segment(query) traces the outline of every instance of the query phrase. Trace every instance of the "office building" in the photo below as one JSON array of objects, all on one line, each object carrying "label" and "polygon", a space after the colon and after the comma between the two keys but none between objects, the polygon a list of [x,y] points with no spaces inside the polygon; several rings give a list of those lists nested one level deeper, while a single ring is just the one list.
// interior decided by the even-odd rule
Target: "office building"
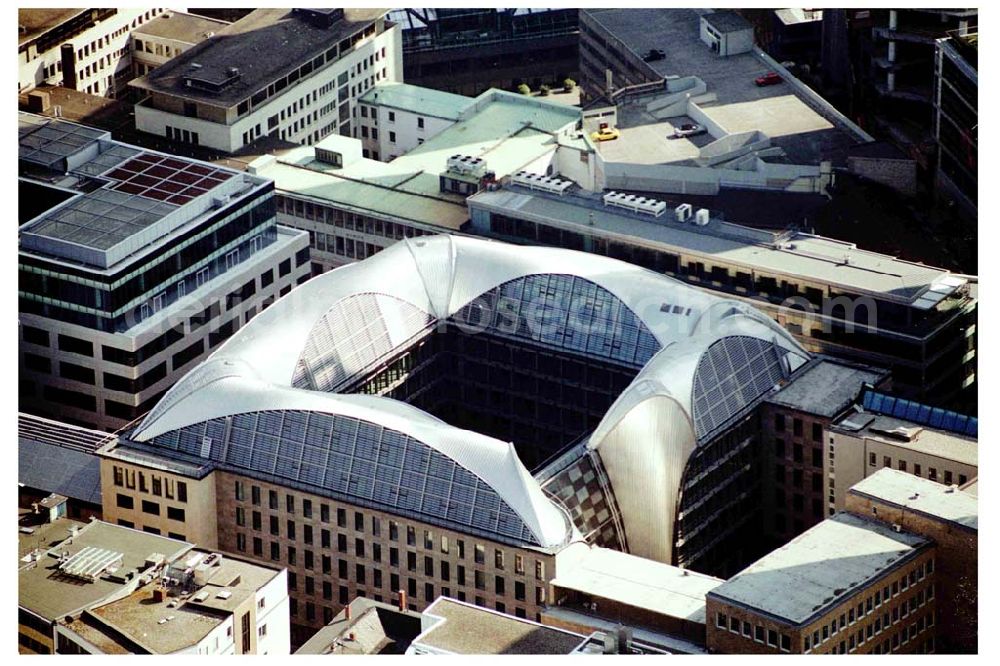
[{"label": "office building", "polygon": [[307,235],[276,225],[272,182],[251,175],[112,141],[109,133],[60,120],[19,114],[19,305],[20,337],[19,398],[22,411],[104,429],[119,428],[149,410],[179,377],[267,304],[309,276]]},{"label": "office building", "polygon": [[[361,117],[362,140],[338,136],[327,137],[319,146],[298,148],[276,158],[266,155],[247,166],[252,173],[276,181],[279,222],[310,232],[315,274],[364,258],[402,239],[432,233],[460,233],[468,220],[467,197],[521,171],[562,173],[582,183],[593,182],[597,169],[585,139],[576,137],[580,110],[567,105],[493,89],[471,100],[408,86],[377,87],[363,98]],[[416,144],[416,148],[402,154],[401,147]],[[428,110],[426,116],[417,112],[418,106]]]},{"label": "office building", "polygon": [[847,115],[872,133],[892,142],[917,163],[921,189],[932,191],[935,172],[936,132],[936,41],[953,34],[964,35],[976,32],[978,8],[952,8],[914,7],[910,8],[874,8],[824,11],[823,24],[822,71],[828,84],[826,92]]},{"label": "office building", "polygon": [[785,386],[767,398],[760,411],[761,447],[762,456],[764,533],[779,546],[834,513],[833,508],[828,506],[827,494],[849,487],[841,477],[838,458],[838,471],[835,488],[831,487],[830,459],[834,454],[832,443],[827,444],[828,429],[833,422],[850,411],[866,386],[886,386],[892,381],[887,371],[826,357],[814,360]]},{"label": "office building", "polygon": [[288,603],[285,570],[200,550],[185,541],[97,521],[86,524],[61,519],[21,530],[19,537],[18,589],[19,595],[19,652],[40,654],[289,654]]},{"label": "office building", "polygon": [[360,115],[361,136],[363,145],[362,157],[390,162],[397,157],[408,153],[451,126],[462,118],[462,112],[475,102],[473,98],[402,83],[379,84],[361,98]]},{"label": "office building", "polygon": [[104,8],[60,9],[32,9],[18,8],[19,47],[18,92],[23,92],[42,84],[58,85],[90,94],[115,98],[125,91],[126,84],[132,76],[132,52],[129,44],[130,32],[162,14],[165,9]]},{"label": "office building", "polygon": [[934,131],[938,149],[937,170],[937,185],[940,195],[953,199],[975,219],[978,209],[978,32],[958,32],[952,36],[937,40],[935,59]]},{"label": "office building", "polygon": [[707,594],[708,647],[711,652],[733,654],[885,654],[934,652],[937,629],[936,591],[944,574],[936,573],[937,556],[934,543],[918,535],[847,513],[839,513],[815,526],[764,557]]},{"label": "office building", "polygon": [[232,154],[265,135],[311,146],[330,134],[358,137],[357,100],[378,83],[401,80],[400,29],[384,18],[387,10],[367,8],[329,9],[257,9],[130,84],[143,99],[135,106],[135,129]]},{"label": "office building", "polygon": [[[292,573],[293,620],[312,633],[353,597],[363,594],[383,601],[402,588],[418,610],[443,594],[536,620],[547,599],[547,583],[577,556],[564,546],[582,537],[565,510],[548,498],[528,471],[590,432],[587,459],[603,461],[602,471],[614,485],[630,553],[667,561],[676,558],[675,534],[686,540],[681,561],[737,559],[739,548],[725,553],[724,540],[755,526],[745,514],[755,487],[752,408],[809,356],[772,321],[741,304],[712,297],[661,276],[605,258],[549,248],[524,248],[469,238],[445,236],[405,240],[369,259],[310,280],[256,318],[169,393],[141,423],[102,450],[102,487],[107,496],[126,495],[125,503],[105,506],[106,517],[180,531],[229,551],[285,562]],[[189,508],[184,526],[137,509],[149,490],[183,485]]]},{"label": "office building", "polygon": [[405,81],[421,86],[464,95],[477,95],[489,88],[513,90],[522,82],[536,90],[543,84],[562,86],[564,78],[578,78],[578,47],[577,8],[531,8],[411,8],[390,10],[389,19],[401,26]]},{"label": "office building", "polygon": [[133,77],[143,76],[151,71],[210,37],[230,23],[192,14],[172,10],[168,10],[157,17],[132,31],[132,38],[130,43],[132,62],[134,68]]},{"label": "office building", "polygon": [[512,183],[494,191],[481,192],[468,199],[471,232],[507,241],[567,247],[615,257],[750,304],[775,318],[807,349],[892,371],[894,391],[904,397],[942,404],[975,389],[976,347],[977,279],[858,248],[855,244],[795,231],[776,232],[748,228],[717,220],[708,209],[696,214],[690,206],[672,210],[656,199],[592,194],[571,188],[559,196]]},{"label": "office building", "polygon": [[978,501],[976,495],[953,485],[944,485],[897,470],[883,469],[853,486],[848,494],[846,505],[849,511],[931,540],[935,543],[938,576],[936,581],[938,624],[937,652],[956,654],[976,654],[978,650]]},{"label": "office building", "polygon": [[873,390],[866,390],[858,397],[858,406],[831,424],[827,432],[829,451],[824,472],[830,481],[827,503],[830,511],[844,510],[851,487],[886,467],[942,484],[964,486],[978,476],[978,419],[923,405]]}]

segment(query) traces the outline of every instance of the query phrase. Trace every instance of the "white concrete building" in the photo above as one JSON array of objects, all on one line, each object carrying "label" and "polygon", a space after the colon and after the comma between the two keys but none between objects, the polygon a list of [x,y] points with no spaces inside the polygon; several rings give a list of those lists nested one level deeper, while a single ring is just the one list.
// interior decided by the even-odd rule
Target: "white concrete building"
[{"label": "white concrete building", "polygon": [[364,157],[388,162],[412,150],[451,126],[461,118],[462,111],[475,102],[473,98],[402,83],[379,84],[360,99],[360,128]]},{"label": "white concrete building", "polygon": [[191,48],[195,45],[212,37],[217,32],[229,24],[228,22],[172,10],[168,10],[160,16],[133,31],[130,46],[135,76],[142,76]]},{"label": "white concrete building", "polygon": [[96,520],[86,524],[62,519],[23,529],[19,543],[18,579],[20,652],[30,654],[171,654],[175,655],[290,654],[288,578],[285,568],[266,563],[255,563],[229,554],[198,548],[176,535],[168,538],[152,530],[139,530]]},{"label": "white concrete building", "polygon": [[309,276],[308,235],[276,225],[273,183],[251,175],[112,142],[108,133],[62,121],[20,114],[20,248],[19,257],[20,399],[23,410],[105,429],[121,427],[150,409],[180,376],[258,312]]},{"label": "white concrete building", "polygon": [[233,153],[265,135],[310,146],[331,133],[358,137],[357,100],[377,84],[402,79],[402,58],[399,27],[385,21],[386,9],[260,9],[216,32],[214,36],[130,84],[146,97],[135,108],[137,130]]},{"label": "white concrete building", "polygon": [[165,12],[161,8],[145,9],[126,8],[110,9],[18,9],[19,36],[18,79],[19,92],[23,92],[43,83],[63,86],[91,94],[112,97],[118,96],[123,91],[133,72],[129,42],[130,32]]}]

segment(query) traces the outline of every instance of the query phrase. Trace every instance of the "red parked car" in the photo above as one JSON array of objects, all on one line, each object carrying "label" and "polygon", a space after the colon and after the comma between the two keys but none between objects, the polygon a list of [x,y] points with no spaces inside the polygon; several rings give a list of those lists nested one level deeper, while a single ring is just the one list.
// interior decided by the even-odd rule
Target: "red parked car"
[{"label": "red parked car", "polygon": [[755,79],[754,81],[757,86],[765,86],[774,85],[782,82],[781,76],[777,73],[772,71]]}]

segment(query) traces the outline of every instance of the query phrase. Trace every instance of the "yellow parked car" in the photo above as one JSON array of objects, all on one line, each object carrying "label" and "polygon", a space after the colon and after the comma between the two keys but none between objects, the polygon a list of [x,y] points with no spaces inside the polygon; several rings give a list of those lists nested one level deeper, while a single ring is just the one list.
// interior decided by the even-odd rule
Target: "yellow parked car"
[{"label": "yellow parked car", "polygon": [[620,137],[620,131],[614,128],[606,127],[592,133],[591,136],[592,140],[600,142],[600,141],[604,141],[614,140]]}]

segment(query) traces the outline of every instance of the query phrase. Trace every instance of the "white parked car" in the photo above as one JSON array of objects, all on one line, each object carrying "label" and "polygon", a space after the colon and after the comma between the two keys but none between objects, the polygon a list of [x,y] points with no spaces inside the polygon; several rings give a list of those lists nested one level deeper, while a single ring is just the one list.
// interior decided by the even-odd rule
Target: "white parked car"
[{"label": "white parked car", "polygon": [[706,133],[706,129],[704,126],[697,124],[683,124],[674,128],[674,133],[667,138],[676,139],[698,135]]}]

